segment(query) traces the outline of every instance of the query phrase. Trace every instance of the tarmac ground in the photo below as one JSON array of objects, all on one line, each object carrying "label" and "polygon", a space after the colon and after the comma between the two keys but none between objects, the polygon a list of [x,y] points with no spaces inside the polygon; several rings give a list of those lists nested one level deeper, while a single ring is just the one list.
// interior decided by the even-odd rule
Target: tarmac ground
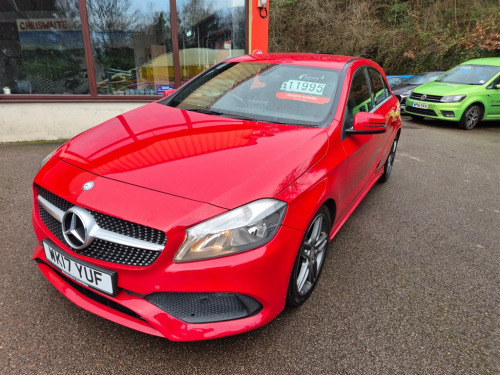
[{"label": "tarmac ground", "polygon": [[309,301],[298,309],[287,309],[267,326],[241,335],[204,342],[178,343],[140,333],[100,318],[72,304],[49,284],[30,257],[37,241],[31,227],[32,181],[41,161],[57,144],[0,144],[0,374],[352,374],[500,374],[500,122],[485,123],[470,131],[459,130],[451,124],[433,121],[416,122],[405,118],[392,176],[387,183],[375,185],[332,242],[319,283]]}]

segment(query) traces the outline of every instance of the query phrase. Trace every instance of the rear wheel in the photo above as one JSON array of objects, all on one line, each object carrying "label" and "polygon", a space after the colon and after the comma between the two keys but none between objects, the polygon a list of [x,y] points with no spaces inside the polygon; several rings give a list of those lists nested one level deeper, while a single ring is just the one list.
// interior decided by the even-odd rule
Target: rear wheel
[{"label": "rear wheel", "polygon": [[384,166],[384,172],[379,179],[380,182],[386,182],[389,178],[392,171],[392,169],[395,157],[398,142],[399,138],[399,134],[398,134],[393,141],[393,143],[386,162]]},{"label": "rear wheel", "polygon": [[329,211],[325,206],[322,206],[315,215],[308,227],[298,252],[293,268],[289,283],[286,300],[287,305],[292,306],[299,306],[307,300],[311,294],[316,284],[321,272],[329,241],[329,236],[331,227],[331,223]]},{"label": "rear wheel", "polygon": [[475,104],[470,106],[469,106],[463,114],[460,120],[459,124],[459,128],[466,130],[469,130],[475,127],[482,117],[482,110],[480,106]]}]

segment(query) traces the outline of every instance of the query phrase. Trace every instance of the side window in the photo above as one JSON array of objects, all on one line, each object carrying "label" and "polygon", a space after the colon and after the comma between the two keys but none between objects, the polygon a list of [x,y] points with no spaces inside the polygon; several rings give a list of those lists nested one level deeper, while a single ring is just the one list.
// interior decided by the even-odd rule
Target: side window
[{"label": "side window", "polygon": [[356,113],[361,112],[369,112],[372,108],[372,101],[371,101],[369,88],[365,73],[365,68],[356,71],[352,80],[349,95],[347,102],[346,113],[344,121],[345,121],[345,128],[351,128],[353,124],[353,120]]},{"label": "side window", "polygon": [[368,69],[370,80],[372,91],[373,102],[374,102],[376,106],[382,102],[390,96],[389,91],[382,77],[379,72],[374,69]]},{"label": "side window", "polygon": [[488,89],[493,89],[496,85],[500,84],[500,73],[487,88]]}]

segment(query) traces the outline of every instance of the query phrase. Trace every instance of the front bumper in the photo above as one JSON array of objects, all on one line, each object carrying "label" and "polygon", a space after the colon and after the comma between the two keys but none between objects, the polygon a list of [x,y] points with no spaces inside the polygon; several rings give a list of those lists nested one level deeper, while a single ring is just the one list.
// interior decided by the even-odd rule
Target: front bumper
[{"label": "front bumper", "polygon": [[[32,217],[34,229],[40,243],[47,239],[74,258],[116,272],[118,292],[112,297],[85,286],[67,277],[47,260],[41,243],[36,247],[33,257],[44,276],[65,296],[80,307],[107,319],[136,330],[176,341],[202,340],[236,334],[257,328],[269,322],[283,310],[288,282],[296,253],[304,233],[298,230],[283,226],[269,243],[256,249],[222,258],[184,263],[174,263],[172,259],[184,238],[185,228],[196,223],[192,216],[195,212],[204,219],[224,211],[200,203],[98,177],[73,167],[63,162],[51,161],[45,168],[52,172],[39,174],[35,180],[36,184],[42,186],[78,206],[95,210],[163,230],[167,236],[167,244],[154,263],[145,267],[137,267],[98,260],[76,253],[53,235],[40,218],[36,198]],[[208,295],[209,308],[211,296],[213,301],[240,301],[249,311],[245,317],[223,315],[220,321],[197,323],[187,314],[174,316],[175,306],[164,305],[181,303],[187,299],[163,298],[175,295],[193,297],[196,292],[202,304]],[[84,193],[74,187],[92,179],[96,183],[93,189]],[[50,180],[55,174],[57,178],[57,185]],[[252,301],[256,301],[259,305],[252,310]],[[120,200],[127,204],[117,204]],[[150,296],[161,296],[156,299]]]},{"label": "front bumper", "polygon": [[406,107],[406,103],[408,98],[408,95],[399,95],[399,99],[401,108],[401,112],[403,115]]},{"label": "front bumper", "polygon": [[[446,103],[426,102],[407,98],[405,108],[405,113],[412,115],[416,115],[424,117],[433,118],[448,121],[452,121],[456,122],[460,121],[463,111],[464,106],[462,102],[458,103]],[[427,105],[426,109],[417,108],[413,106],[414,103],[418,103],[420,104]]]}]

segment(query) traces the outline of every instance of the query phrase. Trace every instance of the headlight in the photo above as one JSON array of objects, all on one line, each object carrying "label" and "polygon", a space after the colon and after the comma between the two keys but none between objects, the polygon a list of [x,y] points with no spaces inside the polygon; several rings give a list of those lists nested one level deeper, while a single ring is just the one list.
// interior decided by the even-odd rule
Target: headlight
[{"label": "headlight", "polygon": [[453,103],[460,102],[467,96],[465,95],[456,95],[454,96],[443,96],[440,100],[440,102],[449,103]]},{"label": "headlight", "polygon": [[186,232],[186,238],[174,258],[174,262],[184,262],[219,257],[254,249],[270,241],[279,229],[287,207],[287,203],[274,199],[261,199],[235,209],[190,228]]}]

